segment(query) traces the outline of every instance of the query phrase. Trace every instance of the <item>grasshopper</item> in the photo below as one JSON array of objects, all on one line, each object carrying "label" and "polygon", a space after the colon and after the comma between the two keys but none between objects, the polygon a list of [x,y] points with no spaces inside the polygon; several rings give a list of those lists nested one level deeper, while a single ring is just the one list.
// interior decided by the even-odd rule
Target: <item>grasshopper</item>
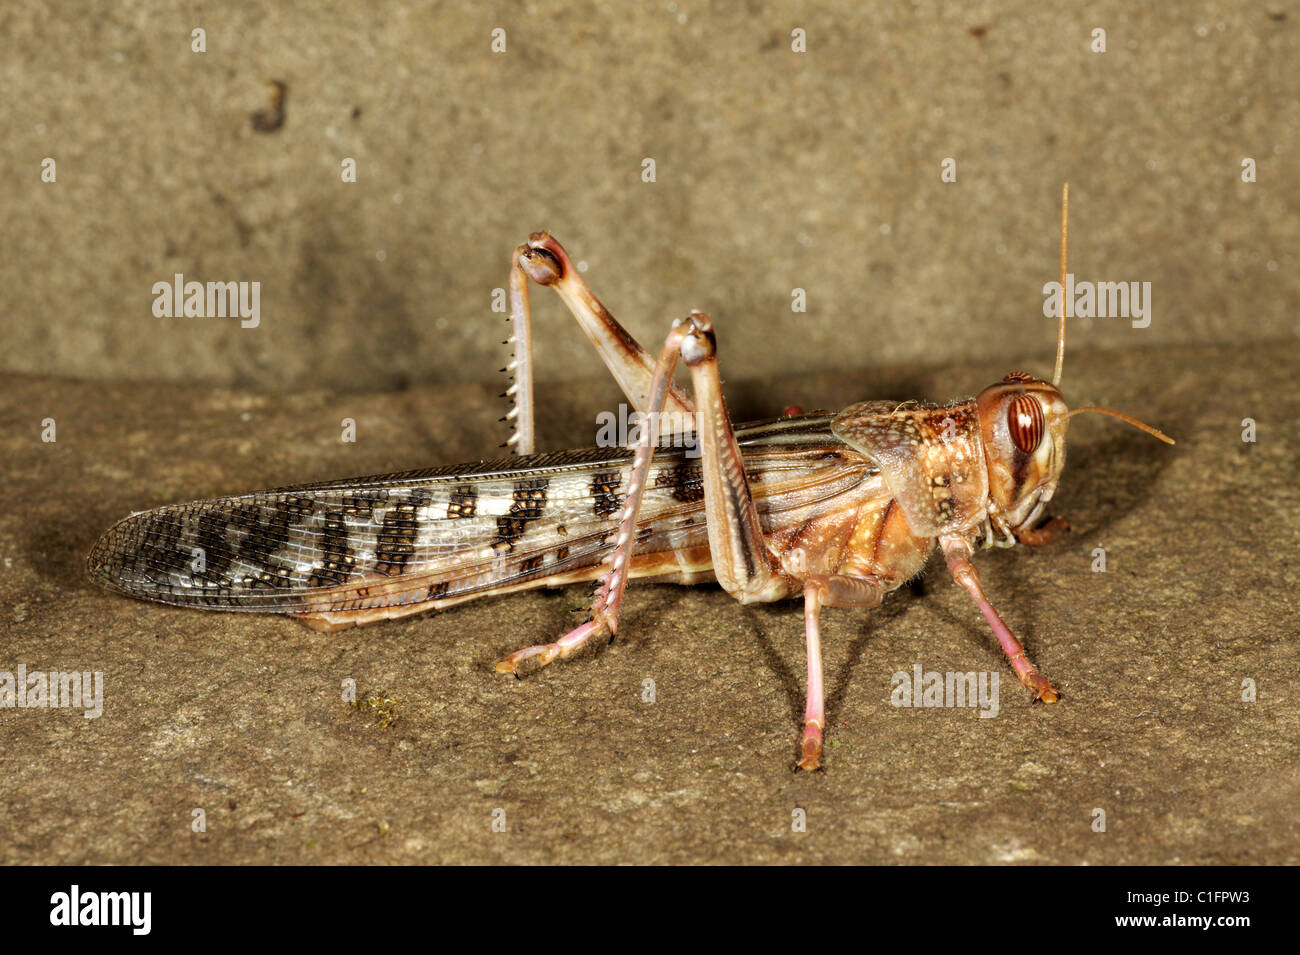
[{"label": "grasshopper", "polygon": [[[743,604],[803,596],[807,669],[806,705],[798,768],[819,769],[825,726],[820,617],[823,606],[869,608],[922,571],[936,548],[989,624],[1021,682],[1046,704],[1059,697],[987,598],[972,559],[977,548],[1046,544],[1069,526],[1057,519],[1037,526],[1063,472],[1068,419],[1085,411],[1111,414],[1173,445],[1167,435],[1119,412],[1093,406],[1068,410],[1059,388],[1064,352],[1066,302],[1061,302],[1055,373],[1051,383],[1016,371],[968,400],[937,406],[869,400],[836,413],[790,410],[782,417],[733,427],[724,404],[713,323],[700,311],[674,323],[657,358],[644,350],[589,290],[565,250],[549,234],[537,233],[512,256],[509,287],[513,383],[509,386],[512,458],[304,485],[148,510],[123,519],[99,540],[89,557],[89,571],[100,583],[131,596],[190,608],[288,613],[317,630],[332,631],[533,588],[599,581],[586,621],[551,643],[528,646],[501,659],[496,670],[518,676],[522,666],[546,665],[601,637],[615,638],[623,594],[630,578],[691,584],[713,580]],[[535,454],[529,282],[556,290],[644,421],[637,445]],[[659,448],[663,418],[696,422],[697,459],[682,448]],[[1063,188],[1060,269],[1065,289],[1069,185]],[[679,358],[689,369],[690,395],[672,379]]]}]

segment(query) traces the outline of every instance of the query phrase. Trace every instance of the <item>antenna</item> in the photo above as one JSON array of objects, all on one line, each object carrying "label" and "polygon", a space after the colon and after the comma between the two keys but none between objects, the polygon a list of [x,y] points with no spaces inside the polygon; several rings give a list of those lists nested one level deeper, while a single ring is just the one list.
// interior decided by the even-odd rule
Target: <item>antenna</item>
[{"label": "antenna", "polygon": [[1066,295],[1067,259],[1068,249],[1068,217],[1069,183],[1063,183],[1061,215],[1060,260],[1060,310],[1058,322],[1058,339],[1054,374],[1052,382],[1053,386],[1059,386],[1062,374],[1065,339],[1067,300]]},{"label": "antenna", "polygon": [[1169,445],[1175,445],[1175,440],[1156,429],[1130,416],[1108,408],[1097,406],[1087,406],[1071,410],[1066,416],[1067,419],[1077,414],[1091,412],[1100,413],[1111,416],[1127,423],[1144,432],[1153,436]]}]

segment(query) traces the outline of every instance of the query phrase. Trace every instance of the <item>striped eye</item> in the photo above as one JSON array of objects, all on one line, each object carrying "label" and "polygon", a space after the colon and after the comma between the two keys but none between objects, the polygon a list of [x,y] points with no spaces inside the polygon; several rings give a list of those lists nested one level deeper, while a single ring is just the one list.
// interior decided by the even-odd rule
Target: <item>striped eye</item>
[{"label": "striped eye", "polygon": [[1043,436],[1045,428],[1045,420],[1041,404],[1033,397],[1023,393],[1013,400],[1008,410],[1008,425],[1011,437],[1017,448],[1025,454],[1032,454],[1037,448]]}]

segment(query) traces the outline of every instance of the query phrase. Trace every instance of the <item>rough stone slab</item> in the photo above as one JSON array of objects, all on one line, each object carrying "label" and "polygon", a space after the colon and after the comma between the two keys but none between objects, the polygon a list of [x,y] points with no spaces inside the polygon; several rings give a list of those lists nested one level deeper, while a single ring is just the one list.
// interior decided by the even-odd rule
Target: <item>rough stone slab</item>
[{"label": "rough stone slab", "polygon": [[[587,595],[584,587],[514,596],[328,637],[278,617],[189,612],[125,600],[93,587],[82,564],[96,536],[131,509],[260,487],[496,455],[502,403],[488,386],[425,387],[386,395],[277,395],[10,376],[0,386],[5,489],[0,521],[0,668],[103,670],[106,711],[94,721],[68,710],[0,710],[0,863],[137,863],[532,862],[1293,863],[1300,860],[1295,808],[1300,796],[1300,660],[1296,630],[1298,346],[1288,344],[1068,355],[1064,386],[1073,403],[1109,403],[1177,436],[1175,449],[1095,415],[1073,420],[1067,473],[1054,505],[1075,531],[1049,547],[986,554],[980,561],[989,594],[1064,697],[1057,706],[1031,705],[976,611],[957,588],[932,569],[921,594],[901,590],[876,612],[829,611],[824,619],[830,730],[824,775],[793,774],[802,706],[803,648],[799,603],[743,608],[715,587],[632,586],[618,643],[517,682],[491,670],[504,652],[562,632]],[[832,408],[870,397],[950,398],[969,394],[1011,370],[1011,362],[727,383],[732,409],[741,418],[768,416],[791,402]],[[1001,712],[994,720],[960,709],[896,709],[889,704],[891,674],[914,666],[1000,673]],[[591,441],[596,410],[618,400],[608,381],[547,389],[541,435],[550,446]],[[364,694],[397,701],[361,711],[340,702],[340,682],[351,677]],[[357,419],[358,444],[339,443],[341,418]],[[1106,547],[1108,572],[1090,573],[1093,547]],[[1258,443],[1241,442],[1241,419],[1257,419]],[[57,443],[38,440],[44,417],[57,419]],[[793,809],[807,810],[808,833],[791,833]],[[644,679],[656,680],[657,703],[639,702]],[[190,831],[193,809],[206,810],[207,833]],[[508,832],[491,832],[492,810],[505,809]],[[1257,681],[1258,702],[1240,701],[1245,678]],[[1106,810],[1107,833],[1091,831],[1094,808]]]}]

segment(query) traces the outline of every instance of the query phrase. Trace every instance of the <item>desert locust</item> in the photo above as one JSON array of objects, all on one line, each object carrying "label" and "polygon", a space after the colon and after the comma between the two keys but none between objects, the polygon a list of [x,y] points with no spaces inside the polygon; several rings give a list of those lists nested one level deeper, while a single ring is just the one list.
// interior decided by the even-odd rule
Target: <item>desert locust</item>
[{"label": "desert locust", "polygon": [[[987,620],[1022,683],[1047,704],[1059,699],[986,596],[971,558],[978,548],[1045,544],[1066,526],[1057,519],[1038,526],[1064,467],[1067,422],[1076,413],[1097,411],[1118,417],[1169,443],[1167,436],[1120,413],[1097,407],[1068,409],[1060,391],[1067,307],[1061,302],[1055,374],[1050,382],[1016,371],[970,399],[939,406],[876,400],[854,404],[837,413],[791,410],[783,417],[733,427],[724,404],[713,324],[702,312],[674,323],[658,356],[645,351],[590,292],[564,248],[540,232],[513,253],[508,294],[513,347],[509,445],[515,454],[505,459],[303,485],[147,510],[124,519],[100,538],[89,558],[90,573],[103,584],[134,597],[187,607],[291,614],[312,628],[332,631],[533,588],[599,581],[586,621],[555,641],[519,649],[496,664],[505,673],[567,657],[588,642],[616,634],[624,588],[632,578],[690,584],[713,580],[742,604],[803,597],[808,689],[798,767],[819,768],[825,723],[819,619],[824,606],[873,608],[888,593],[919,574],[936,549]],[[557,290],[635,409],[645,415],[635,448],[603,447],[537,454],[535,447],[529,282]],[[664,420],[692,425],[694,441],[660,447]],[[1062,196],[1061,283],[1065,287],[1068,186]],[[690,393],[672,380],[679,358],[689,370]]]}]

